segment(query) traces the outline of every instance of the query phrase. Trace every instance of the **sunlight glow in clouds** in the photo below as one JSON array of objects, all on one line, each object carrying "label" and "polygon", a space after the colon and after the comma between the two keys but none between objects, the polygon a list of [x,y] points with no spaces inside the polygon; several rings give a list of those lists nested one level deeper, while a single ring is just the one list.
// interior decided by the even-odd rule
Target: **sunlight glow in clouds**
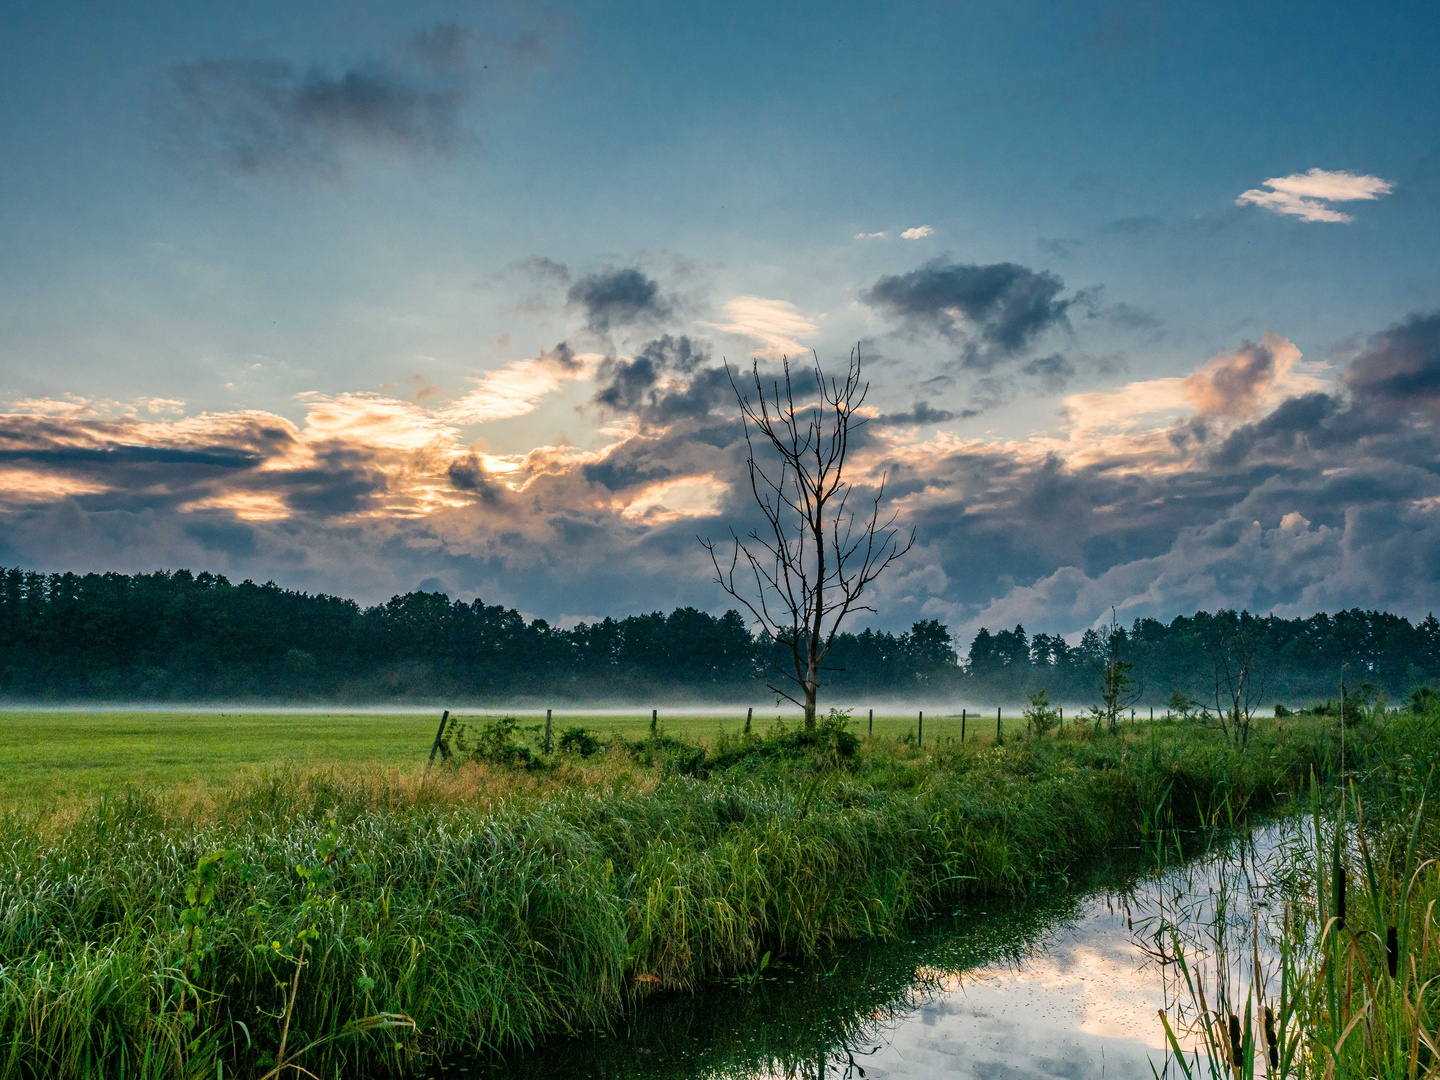
[{"label": "sunlight glow in clouds", "polygon": [[477,379],[475,388],[454,402],[440,413],[447,421],[459,425],[479,424],[494,420],[512,418],[528,414],[536,408],[540,400],[560,387],[562,383],[580,378],[593,368],[598,356],[584,355],[576,358],[578,363],[568,366],[546,356],[515,361],[496,371],[488,373]]},{"label": "sunlight glow in clouds", "polygon": [[1236,198],[1236,205],[1255,205],[1279,214],[1297,216],[1308,222],[1347,223],[1354,221],[1353,216],[1330,208],[1327,204],[1333,202],[1375,200],[1392,193],[1393,183],[1372,175],[1361,175],[1342,170],[1334,171],[1313,168],[1305,172],[1266,180],[1263,185],[1271,190],[1249,189]]},{"label": "sunlight glow in clouds", "polygon": [[716,513],[728,486],[711,475],[698,477],[688,477],[656,484],[647,488],[621,511],[621,516],[627,519],[656,523],[676,520],[685,517],[707,516]]},{"label": "sunlight glow in clouds", "polygon": [[355,392],[329,396],[312,393],[300,395],[308,404],[304,433],[306,442],[341,440],[357,442],[367,446],[391,450],[412,451],[432,446],[457,447],[457,437],[454,428],[442,418],[412,403],[369,392]]},{"label": "sunlight glow in clouds", "polygon": [[809,350],[799,339],[816,334],[819,330],[818,324],[798,311],[791,302],[751,296],[740,296],[726,303],[722,309],[729,322],[716,324],[708,323],[702,325],[760,343],[755,355],[768,358],[798,355]]},{"label": "sunlight glow in clouds", "polygon": [[1190,375],[1132,382],[1110,390],[1070,395],[1063,400],[1071,439],[1084,438],[1100,434],[1158,428],[1189,413],[1209,419],[1245,420],[1270,411],[1285,399],[1324,389],[1325,364],[1303,362],[1300,350],[1283,336],[1267,331],[1259,344],[1246,342],[1236,349],[1222,351]]}]

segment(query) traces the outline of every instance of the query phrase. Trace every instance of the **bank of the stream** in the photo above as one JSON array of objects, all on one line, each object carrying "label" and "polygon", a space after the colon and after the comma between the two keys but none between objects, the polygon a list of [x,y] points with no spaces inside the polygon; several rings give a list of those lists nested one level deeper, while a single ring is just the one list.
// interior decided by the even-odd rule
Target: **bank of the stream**
[{"label": "bank of the stream", "polygon": [[[402,775],[276,774],[195,806],[135,790],[64,817],[7,816],[0,832],[0,1035],[6,1076],[267,1076],[297,1064],[319,1076],[419,1069],[438,1055],[524,1043],[606,1022],[637,996],[755,970],[765,957],[815,957],[839,939],[889,939],[918,918],[972,896],[1020,894],[1128,845],[1172,845],[1183,830],[1272,806],[1339,768],[1339,730],[1328,717],[1261,722],[1242,752],[1210,730],[1179,723],[1138,724],[1119,733],[920,748],[906,742],[862,741],[834,729],[811,741],[790,734],[702,749],[662,738],[576,753],[437,771],[424,786]],[[1348,764],[1371,784],[1411,775],[1440,727],[1432,715],[1366,716],[1346,728]]]}]

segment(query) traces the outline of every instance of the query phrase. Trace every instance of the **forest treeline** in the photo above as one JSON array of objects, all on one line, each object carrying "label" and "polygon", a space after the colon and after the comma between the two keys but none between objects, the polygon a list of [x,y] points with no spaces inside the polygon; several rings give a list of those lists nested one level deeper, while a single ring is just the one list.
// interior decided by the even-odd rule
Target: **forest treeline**
[{"label": "forest treeline", "polygon": [[[439,592],[411,592],[369,608],[350,600],[183,570],[145,574],[46,574],[0,568],[0,695],[12,700],[246,701],[631,701],[661,695],[668,699],[764,701],[767,667],[782,658],[751,633],[735,610],[718,617],[689,607],[559,628],[498,605],[454,600]],[[1107,658],[1131,664],[1134,704],[1163,705],[1174,692],[1212,704],[1221,673],[1231,682],[1242,663],[1251,696],[1298,705],[1337,697],[1342,678],[1354,693],[1366,686],[1393,698],[1440,679],[1440,625],[1432,615],[1418,623],[1383,612],[1353,610],[1289,620],[1224,611],[1087,631],[1074,646],[1056,634],[980,630],[961,655],[946,625],[936,620],[917,622],[904,634],[871,631],[842,634],[827,660],[826,696],[850,701],[900,698],[974,705],[1011,702],[1042,688],[1056,701],[1096,701]]]}]

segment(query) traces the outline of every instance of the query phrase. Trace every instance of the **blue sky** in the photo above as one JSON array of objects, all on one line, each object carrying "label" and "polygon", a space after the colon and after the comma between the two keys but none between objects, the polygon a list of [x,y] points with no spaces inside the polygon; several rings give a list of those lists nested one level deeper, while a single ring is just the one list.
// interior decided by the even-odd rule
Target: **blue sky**
[{"label": "blue sky", "polygon": [[[723,4],[437,5],[68,5],[6,12],[0,37],[0,560],[47,568],[132,569],[187,565],[375,599],[422,582],[560,620],[685,603],[721,607],[692,537],[741,515],[722,397],[678,421],[603,392],[654,341],[685,338],[705,361],[661,375],[660,387],[686,387],[719,362],[814,348],[828,361],[863,343],[880,417],[866,469],[903,476],[902,505],[922,541],[877,620],[897,626],[920,614],[1076,631],[1116,604],[1160,616],[1222,603],[1296,612],[1347,603],[1417,609],[1433,603],[1428,521],[1434,465],[1423,376],[1440,357],[1423,317],[1440,308],[1440,74],[1434,13],[1422,5]],[[1320,395],[1350,439],[1309,429],[1262,453],[1255,433],[1288,403]],[[1077,516],[1059,525],[1035,510],[1035,484],[1065,483]],[[1335,489],[1321,479],[1360,469],[1412,481],[1402,490]],[[1414,373],[1403,410],[1372,390],[1398,362]],[[1050,305],[1001,341],[1022,294]],[[1235,562],[1188,575],[1197,543]],[[605,309],[590,300],[628,284],[644,295]],[[1369,514],[1395,534],[1366,556]],[[1273,553],[1274,576],[1258,573],[1248,542]],[[225,449],[239,464],[179,460]]]}]

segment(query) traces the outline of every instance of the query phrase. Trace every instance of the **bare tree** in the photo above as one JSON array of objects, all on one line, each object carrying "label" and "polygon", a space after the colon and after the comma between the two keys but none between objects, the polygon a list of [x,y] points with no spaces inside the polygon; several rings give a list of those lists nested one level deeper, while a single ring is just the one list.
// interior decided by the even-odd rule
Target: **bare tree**
[{"label": "bare tree", "polygon": [[1200,635],[1201,648],[1208,663],[1212,698],[1222,734],[1242,749],[1247,746],[1252,720],[1267,694],[1272,665],[1265,622],[1245,612],[1221,611],[1209,617]]},{"label": "bare tree", "polygon": [[[856,612],[875,610],[862,600],[867,587],[913,546],[914,532],[896,528],[896,513],[882,514],[886,476],[867,495],[860,495],[845,473],[852,436],[866,421],[856,414],[870,388],[861,378],[861,358],[858,348],[851,353],[845,378],[826,377],[816,355],[813,368],[814,396],[796,404],[796,377],[787,358],[783,364],[783,380],[762,378],[757,361],[752,364],[753,389],[742,386],[726,364],[745,430],[749,484],[765,523],[742,538],[731,528],[731,550],[726,555],[711,539],[700,540],[712,559],[718,585],[746,608],[766,638],[788,650],[791,667],[773,665],[780,678],[767,684],[776,694],[804,708],[805,729],[814,729],[822,665],[845,619]],[[863,507],[851,506],[852,494]]]}]

